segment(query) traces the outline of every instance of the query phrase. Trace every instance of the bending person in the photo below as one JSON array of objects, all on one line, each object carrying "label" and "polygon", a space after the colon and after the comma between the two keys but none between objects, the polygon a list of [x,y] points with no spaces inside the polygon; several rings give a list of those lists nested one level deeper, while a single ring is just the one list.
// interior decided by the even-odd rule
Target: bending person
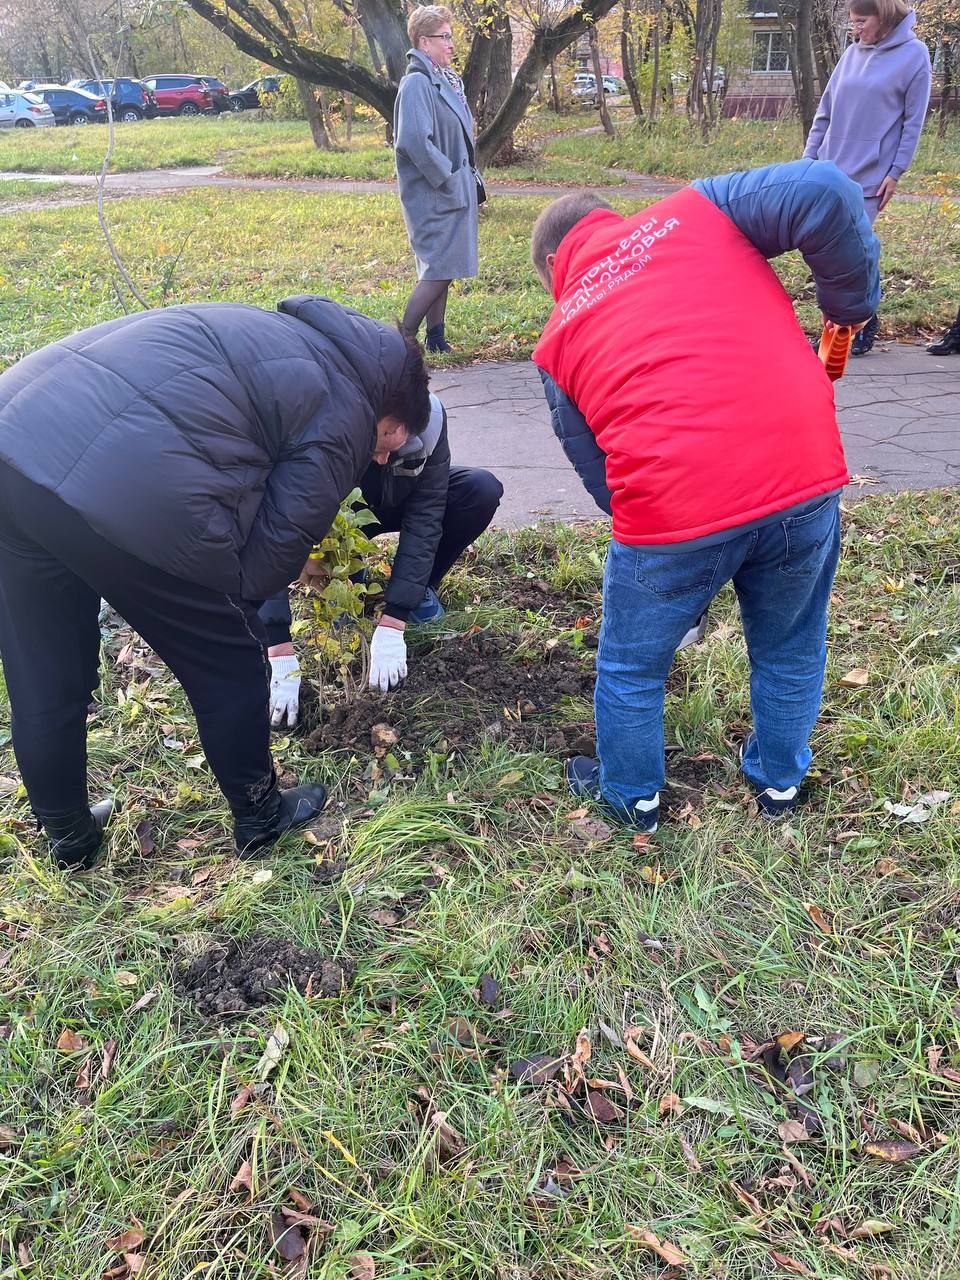
[{"label": "bending person", "polygon": [[[819,711],[825,669],[827,608],[839,551],[839,492],[848,480],[830,380],[795,319],[794,307],[766,259],[798,248],[813,272],[823,313],[837,323],[856,324],[871,314],[879,298],[878,244],[864,211],[861,190],[831,164],[802,161],[703,180],[626,218],[590,192],[563,197],[541,212],[531,238],[534,266],[557,303],[534,353],[565,448],[591,492],[610,491],[613,529],[605,570],[595,701],[598,759],[574,757],[566,773],[573,793],[599,801],[618,819],[639,830],[655,831],[664,776],[664,686],[677,644],[725,583],[732,580],[739,602],[750,662],[753,730],[742,747],[742,768],[764,814],[775,815],[793,808],[812,757],[808,741]],[[685,341],[690,328],[714,334],[709,347]],[[761,342],[777,353],[776,360],[757,358]]]},{"label": "bending person", "polygon": [[89,867],[96,859],[112,802],[89,808],[86,767],[86,710],[99,680],[101,595],[144,638],[180,681],[194,709],[203,750],[231,810],[238,850],[249,855],[268,847],[287,829],[310,822],[326,801],[320,783],[280,791],[270,755],[269,668],[256,605],[289,582],[330,527],[341,502],[375,459],[382,463],[429,419],[427,375],[419,350],[401,334],[327,299],[301,295],[282,302],[276,313],[236,304],[186,305],[145,312],[95,326],[37,351],[0,375],[0,649],[12,713],[13,747],[32,807],[62,867]]},{"label": "bending person", "polygon": [[[359,483],[364,499],[377,521],[365,531],[371,536],[395,531],[399,536],[381,618],[375,630],[371,648],[370,685],[386,692],[406,676],[407,658],[404,634],[407,623],[426,623],[444,615],[437,592],[444,575],[491,523],[504,491],[495,475],[483,469],[451,468],[446,413],[440,401],[431,394],[431,412],[427,428],[384,462],[378,459],[370,464]],[[271,669],[270,711],[273,726],[295,727],[299,711],[300,673],[291,637],[291,611],[287,589],[265,602],[259,612],[266,631]]]}]

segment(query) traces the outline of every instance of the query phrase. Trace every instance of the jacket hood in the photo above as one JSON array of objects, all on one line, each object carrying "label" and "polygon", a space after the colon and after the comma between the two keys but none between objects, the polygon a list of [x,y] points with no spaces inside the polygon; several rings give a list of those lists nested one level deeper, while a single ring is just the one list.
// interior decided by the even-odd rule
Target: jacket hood
[{"label": "jacket hood", "polygon": [[884,50],[893,48],[903,44],[912,39],[917,38],[915,34],[916,14],[912,9],[905,17],[874,46],[878,50]]},{"label": "jacket hood", "polygon": [[407,348],[400,333],[371,318],[321,295],[297,295],[281,300],[276,310],[303,323],[320,334],[337,349],[347,374],[364,394],[375,414],[379,417],[379,407],[398,384],[406,360]]}]

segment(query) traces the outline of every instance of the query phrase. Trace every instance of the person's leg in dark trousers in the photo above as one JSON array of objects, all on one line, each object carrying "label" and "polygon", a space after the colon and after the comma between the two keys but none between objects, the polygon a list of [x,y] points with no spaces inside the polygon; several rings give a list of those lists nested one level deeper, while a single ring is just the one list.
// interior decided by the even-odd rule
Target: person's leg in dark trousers
[{"label": "person's leg in dark trousers", "polygon": [[[503,486],[493,474],[485,470],[453,467],[450,471],[447,498],[440,539],[427,586],[436,591],[445,575],[464,553],[489,526],[497,510],[503,494]],[[377,508],[374,513],[378,522],[375,526],[367,526],[365,532],[371,537],[388,532],[398,532],[402,526],[403,508]]]},{"label": "person's leg in dark trousers", "polygon": [[0,501],[0,652],[12,715],[13,749],[37,819],[53,828],[63,824],[80,836],[89,825],[86,768],[86,724],[88,707],[98,682],[100,635],[98,620],[100,594],[12,526],[7,501]]},{"label": "person's leg in dark trousers", "polygon": [[828,605],[840,549],[839,497],[833,496],[804,513],[754,531],[755,544],[732,579],[739,601],[750,662],[750,689],[753,731],[744,745],[742,763],[744,774],[757,790],[762,810],[774,814],[792,806],[812,758],[809,740],[820,710],[826,659],[826,636]]},{"label": "person's leg in dark trousers", "polygon": [[446,506],[441,537],[428,585],[435,590],[450,569],[489,526],[495,515],[503,494],[503,485],[493,474],[486,470],[451,467]]},{"label": "person's leg in dark trousers", "polygon": [[[262,630],[253,605],[181,580],[145,564],[106,542],[53,495],[6,471],[0,489],[7,524],[18,530],[22,541],[30,541],[88,588],[93,627],[101,594],[167,664],[182,685],[194,709],[205,755],[238,821],[252,815],[268,824],[277,815],[260,812],[267,799],[275,810],[279,805],[269,745],[269,677]],[[62,658],[59,641],[48,633],[42,614],[32,611],[30,635],[37,644],[33,672],[17,667],[17,693],[10,691],[15,724],[23,707],[39,741],[28,750],[38,760],[49,759],[55,744],[40,729],[35,706],[48,700],[34,688],[48,665],[58,671]],[[5,630],[16,636],[23,626],[15,612],[5,623]],[[75,707],[88,677],[86,672],[73,695]],[[83,757],[72,766],[72,776],[83,770]],[[33,803],[32,780],[24,775],[24,781]],[[15,584],[4,561],[0,573]],[[70,804],[78,790],[74,782]]]}]

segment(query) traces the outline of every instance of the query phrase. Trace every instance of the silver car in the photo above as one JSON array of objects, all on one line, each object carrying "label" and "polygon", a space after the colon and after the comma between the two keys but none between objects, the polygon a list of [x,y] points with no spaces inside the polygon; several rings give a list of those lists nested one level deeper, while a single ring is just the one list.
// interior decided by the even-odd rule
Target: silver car
[{"label": "silver car", "polygon": [[0,128],[15,127],[23,128],[38,127],[53,127],[56,122],[53,111],[40,97],[33,93],[19,90],[11,90],[0,93]]}]

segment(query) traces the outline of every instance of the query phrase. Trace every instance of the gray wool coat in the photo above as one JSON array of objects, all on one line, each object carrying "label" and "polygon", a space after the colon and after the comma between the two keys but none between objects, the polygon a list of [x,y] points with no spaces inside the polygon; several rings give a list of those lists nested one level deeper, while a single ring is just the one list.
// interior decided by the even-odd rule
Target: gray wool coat
[{"label": "gray wool coat", "polygon": [[400,198],[408,235],[415,256],[418,280],[444,280],[477,276],[478,270],[478,207],[475,175],[474,128],[472,114],[426,55],[410,49],[407,70],[399,85],[394,114],[395,155]]}]

